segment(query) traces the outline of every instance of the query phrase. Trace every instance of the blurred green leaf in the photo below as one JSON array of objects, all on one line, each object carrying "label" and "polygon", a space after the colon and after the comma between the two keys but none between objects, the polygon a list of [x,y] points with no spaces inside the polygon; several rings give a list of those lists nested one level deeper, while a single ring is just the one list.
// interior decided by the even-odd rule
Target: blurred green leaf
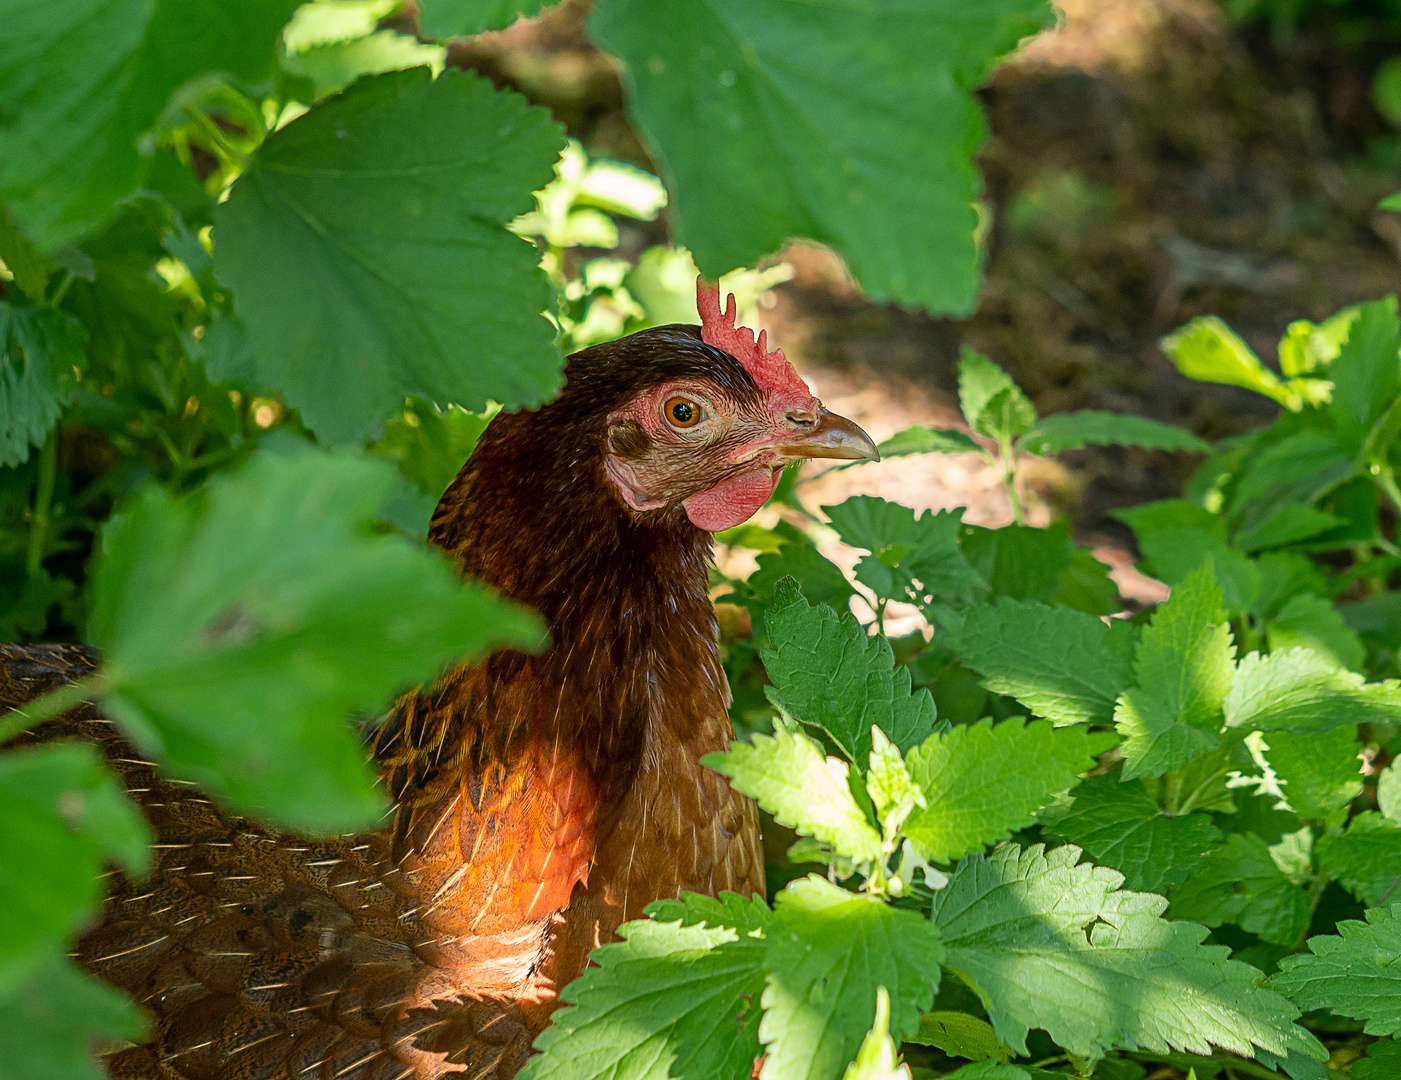
[{"label": "blurred green leaf", "polygon": [[91,1046],[141,1040],[150,1028],[143,1013],[126,994],[90,977],[59,952],[53,952],[29,979],[7,984],[0,980],[0,1078],[7,1080],[101,1080],[110,1074],[93,1060]]},{"label": "blurred green leaf", "polygon": [[1235,546],[1248,553],[1267,548],[1283,546],[1313,537],[1343,524],[1342,518],[1310,506],[1287,503],[1270,516],[1252,527],[1241,532],[1235,539]]},{"label": "blurred green leaf", "polygon": [[1223,710],[1234,672],[1234,653],[1231,632],[1222,609],[1222,592],[1207,566],[1189,574],[1158,609],[1140,637],[1135,658],[1136,687],[1122,694],[1114,717],[1123,739],[1124,780],[1139,776],[1159,776],[1218,746]]},{"label": "blurred green leaf", "polygon": [[1170,586],[1176,587],[1207,560],[1222,591],[1223,602],[1230,612],[1249,610],[1259,598],[1260,582],[1258,568],[1245,554],[1217,537],[1195,528],[1164,528],[1139,533],[1139,546],[1144,556],[1143,568],[1145,572]]},{"label": "blurred green leaf", "polygon": [[1324,598],[1305,592],[1291,598],[1268,625],[1268,637],[1272,653],[1292,648],[1311,649],[1337,666],[1361,671],[1365,658],[1365,650],[1355,631],[1346,625],[1341,614]]},{"label": "blurred green leaf", "polygon": [[291,74],[312,79],[318,97],[334,93],[362,76],[423,66],[429,68],[435,75],[442,71],[446,58],[446,48],[422,43],[411,35],[383,29],[361,38],[320,45],[288,55],[281,66]]},{"label": "blurred green leaf", "polygon": [[1394,902],[1401,897],[1401,828],[1393,821],[1376,812],[1366,811],[1354,817],[1343,835],[1321,835],[1316,844],[1317,857],[1323,870],[1370,906]]},{"label": "blurred green leaf", "polygon": [[1114,774],[1091,777],[1074,789],[1069,812],[1047,825],[1047,830],[1082,848],[1097,864],[1109,866],[1124,875],[1126,887],[1135,890],[1163,894],[1186,879],[1200,863],[1204,855],[1220,843],[1223,836],[1206,814],[1169,815],[1161,812],[1140,782],[1123,782]]},{"label": "blurred green leaf", "polygon": [[1097,616],[1119,613],[1124,607],[1124,601],[1112,576],[1111,567],[1097,558],[1091,549],[1076,547],[1071,551],[1069,564],[1061,571],[1059,588],[1052,598],[1052,603]]},{"label": "blurred green leaf", "polygon": [[961,408],[966,421],[975,432],[1000,441],[1008,441],[1029,431],[1037,422],[1037,414],[1033,405],[1003,370],[970,347],[964,346],[960,357],[958,385]]},{"label": "blurred green leaf", "polygon": [[54,264],[21,234],[3,205],[0,205],[0,260],[13,276],[15,286],[28,298],[36,304],[42,302],[49,274]]},{"label": "blurred green leaf", "polygon": [[1117,697],[1131,684],[1135,637],[1133,627],[1119,619],[1107,623],[1093,616],[1065,608],[1052,608],[1036,603],[1003,599],[995,604],[975,607],[969,612],[957,636],[956,648],[967,664],[984,675],[983,685],[995,692],[1014,696],[1036,714],[1062,724],[1085,722],[1111,723]]},{"label": "blurred green leaf", "polygon": [[297,6],[296,0],[2,0],[0,10],[0,118],[0,194],[17,223],[40,248],[49,251],[92,231],[110,217],[118,203],[136,191],[150,171],[154,139],[173,94],[178,108],[181,94],[229,76],[249,84],[263,81],[274,73],[276,35]]},{"label": "blurred green leaf", "polygon": [[238,313],[248,325],[261,376],[280,388],[322,440],[341,444],[377,434],[385,417],[405,395],[478,409],[491,398],[511,407],[537,404],[558,386],[560,359],[542,315],[551,295],[533,247],[506,231],[504,224],[530,207],[530,190],[545,185],[563,139],[547,115],[474,75],[449,70],[435,81],[425,69],[368,77],[271,136],[216,213],[216,271],[236,295]]},{"label": "blurred green leaf", "polygon": [[62,409],[74,395],[76,371],[87,366],[83,346],[85,334],[81,325],[69,316],[52,309],[14,307],[0,299],[0,465],[15,466],[28,460],[30,446],[42,446]]},{"label": "blurred green leaf", "polygon": [[1334,384],[1330,412],[1346,445],[1355,450],[1360,448],[1372,427],[1398,393],[1398,379],[1401,375],[1401,323],[1398,318],[1396,297],[1391,297],[1360,305],[1356,319],[1351,323],[1347,337],[1329,371]]},{"label": "blurred green leaf", "polygon": [[419,22],[422,33],[431,38],[469,37],[485,31],[507,27],[519,17],[533,17],[545,4],[546,0],[424,0],[420,7]]},{"label": "blurred green leaf", "polygon": [[765,1012],[759,1031],[768,1055],[761,1076],[813,1080],[833,1077],[856,1053],[875,1019],[876,987],[885,987],[891,999],[891,1030],[898,1039],[917,1031],[920,1013],[929,1009],[940,978],[941,947],[937,930],[921,913],[891,907],[875,897],[855,895],[812,875],[794,882],[776,896],[774,922],[768,932],[767,983],[762,1000]]},{"label": "blurred green leaf", "polygon": [[905,832],[925,858],[948,862],[1009,837],[1012,831],[1033,823],[1037,812],[1055,796],[1078,784],[1078,774],[1093,767],[1084,727],[1056,728],[1043,721],[1024,722],[1014,717],[994,726],[991,719],[934,734],[908,754],[909,774],[924,793],[926,807],[914,809],[905,823]]},{"label": "blurred green leaf", "polygon": [[1269,370],[1263,365],[1246,343],[1217,316],[1201,316],[1162,339],[1159,345],[1183,374],[1192,379],[1237,386],[1262,394],[1294,410],[1301,408],[1302,404],[1297,394],[1292,392]]},{"label": "blurred green leaf", "polygon": [[95,747],[86,743],[62,742],[0,754],[0,891],[6,899],[0,907],[0,988],[16,979],[25,980],[56,944],[69,938],[95,915],[105,892],[104,863],[114,860],[138,878],[149,870],[152,831],[115,776],[108,771]]},{"label": "blurred green leaf", "polygon": [[589,26],[600,47],[621,58],[630,109],[677,197],[679,235],[709,277],[756,262],[795,235],[830,244],[844,257],[872,299],[922,305],[936,312],[967,312],[975,300],[980,259],[974,238],[978,181],[969,153],[983,137],[983,118],[970,90],[985,78],[994,59],[1049,22],[1050,8],[1039,0],[946,1],[913,7],[888,0],[865,0],[853,6],[792,7],[777,0],[725,1],[700,8],[681,0],[612,0],[599,4]]},{"label": "blurred green leaf", "polygon": [[967,434],[956,429],[941,429],[924,426],[912,426],[896,433],[878,445],[882,459],[924,453],[982,453],[982,447]]},{"label": "blurred green leaf", "polygon": [[210,482],[205,497],[178,500],[154,486],[143,491],[103,530],[88,634],[106,652],[104,705],[134,740],[175,774],[192,778],[233,808],[300,829],[337,830],[374,823],[383,807],[348,719],[353,712],[383,708],[390,693],[435,676],[444,664],[506,644],[538,644],[538,622],[474,586],[459,586],[446,560],[395,537],[366,531],[393,479],[389,465],[302,451],[279,457],[264,455]]},{"label": "blurred green leaf", "polygon": [[1184,429],[1139,416],[1097,411],[1058,414],[1041,419],[1022,438],[1022,448],[1034,454],[1047,455],[1092,444],[1133,446],[1154,449],[1209,452],[1210,444]]},{"label": "blurred green leaf", "polygon": [[1389,1080],[1401,1074],[1401,1044],[1392,1039],[1378,1041],[1368,1048],[1367,1057],[1355,1063],[1349,1075],[1354,1080]]},{"label": "blurred green leaf", "polygon": [[494,413],[473,413],[456,406],[440,408],[418,399],[410,399],[402,412],[387,421],[383,438],[370,447],[371,452],[397,463],[402,475],[435,500],[446,490],[471,455]]}]

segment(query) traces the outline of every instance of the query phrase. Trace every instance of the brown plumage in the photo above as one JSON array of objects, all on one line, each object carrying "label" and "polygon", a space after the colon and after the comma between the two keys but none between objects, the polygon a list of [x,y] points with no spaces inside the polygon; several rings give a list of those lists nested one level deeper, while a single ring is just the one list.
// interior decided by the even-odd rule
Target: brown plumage
[{"label": "brown plumage", "polygon": [[[694,327],[663,327],[574,355],[562,396],[542,409],[497,417],[436,509],[429,538],[503,593],[540,611],[551,628],[552,648],[538,656],[503,650],[399,701],[372,736],[373,754],[397,805],[389,828],[328,841],[281,835],[224,814],[193,787],[163,779],[93,707],[84,705],[16,741],[76,736],[97,740],[158,833],[157,869],[141,883],[116,875],[100,923],[77,943],[77,957],[96,975],[132,993],[157,1017],[155,1040],[110,1057],[112,1076],[145,1080],[424,1080],[445,1075],[502,1080],[518,1071],[565,984],[581,972],[589,951],[654,900],[688,891],[763,891],[756,809],[699,759],[729,744],[728,689],[717,655],[715,618],[707,593],[709,529],[748,512],[781,463],[799,456],[869,457],[875,450],[855,426],[755,380],[742,360],[703,342]],[[92,669],[97,657],[79,646],[0,646],[0,708],[13,706]]]}]

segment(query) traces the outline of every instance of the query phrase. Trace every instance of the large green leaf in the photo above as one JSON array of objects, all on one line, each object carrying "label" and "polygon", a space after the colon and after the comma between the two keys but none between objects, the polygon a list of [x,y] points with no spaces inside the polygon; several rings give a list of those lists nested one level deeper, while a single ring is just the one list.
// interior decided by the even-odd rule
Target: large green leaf
[{"label": "large green leaf", "polygon": [[270,136],[216,213],[215,271],[235,293],[238,312],[248,325],[262,378],[281,389],[323,441],[354,444],[373,434],[408,395],[480,410],[490,398],[512,407],[534,405],[552,394],[559,383],[560,358],[543,315],[551,294],[533,248],[503,226],[532,205],[531,190],[547,184],[564,139],[546,113],[474,75],[449,70],[435,80],[422,68],[367,78]]},{"label": "large green leaf", "polygon": [[934,701],[926,688],[912,693],[909,667],[895,665],[890,643],[882,636],[871,637],[850,613],[839,615],[827,606],[811,607],[792,581],[778,584],[775,602],[766,615],[769,642],[761,656],[773,685],[772,697],[798,720],[826,729],[855,765],[864,768],[872,748],[871,727],[877,724],[903,752],[929,735],[936,720]]},{"label": "large green leaf", "polygon": [[1372,908],[1366,912],[1366,922],[1346,920],[1338,923],[1339,936],[1319,936],[1308,939],[1310,953],[1284,959],[1271,985],[1304,1009],[1328,1008],[1354,1019],[1364,1021],[1366,1033],[1377,1035],[1401,1035],[1401,946],[1401,903],[1385,908]]},{"label": "large green leaf", "polygon": [[961,409],[967,422],[974,431],[1004,443],[1029,431],[1038,420],[1035,407],[1004,370],[970,347],[964,346],[960,359],[958,384]]},{"label": "large green leaf", "polygon": [[992,596],[1052,603],[1061,591],[1065,572],[1071,568],[1075,548],[1066,522],[1058,522],[1045,529],[1013,523],[996,529],[965,525],[961,546],[970,565],[987,580]]},{"label": "large green leaf", "polygon": [[0,986],[17,978],[23,979],[57,943],[69,937],[94,915],[105,892],[104,863],[113,859],[138,877],[149,869],[151,830],[118,781],[105,767],[95,747],[85,743],[65,742],[0,754],[0,896]]},{"label": "large green leaf", "polygon": [[1316,843],[1317,858],[1324,872],[1334,878],[1366,903],[1373,906],[1394,902],[1401,896],[1401,826],[1379,813],[1366,811],[1354,817],[1343,835],[1322,835]]},{"label": "large green leaf", "polygon": [[1133,629],[1123,620],[1105,621],[1071,609],[1005,599],[993,605],[974,607],[968,614],[955,642],[962,660],[984,676],[983,685],[997,693],[1012,695],[1036,713],[1060,724],[1083,722],[1109,723],[1118,697],[1131,683],[1135,641]]},{"label": "large green leaf", "polygon": [[1136,687],[1123,693],[1114,718],[1123,739],[1124,778],[1161,775],[1218,746],[1223,717],[1222,708],[1234,674],[1234,653],[1231,632],[1222,609],[1222,593],[1207,566],[1190,574],[1176,587],[1140,637],[1135,660]]},{"label": "large green leaf", "polygon": [[1222,846],[1210,854],[1171,895],[1172,915],[1213,927],[1231,922],[1271,943],[1293,946],[1307,928],[1312,911],[1308,893],[1286,875],[1275,862],[1264,840],[1257,834],[1232,834]]},{"label": "large green leaf", "polygon": [[255,83],[269,78],[274,70],[276,35],[298,4],[296,0],[5,0],[0,3],[0,196],[29,237],[47,250],[59,247],[100,225],[149,173],[154,141],[151,137],[174,94],[221,77]]},{"label": "large green leaf", "polygon": [[827,756],[817,742],[800,732],[777,731],[772,737],[756,733],[752,743],[735,742],[729,752],[706,755],[702,763],[729,776],[735,789],[752,797],[780,823],[831,845],[838,854],[858,862],[877,860],[881,855],[881,837],[858,806],[848,786],[848,764]]},{"label": "large green leaf", "polygon": [[1362,767],[1356,727],[1345,725],[1321,734],[1297,734],[1281,731],[1268,734],[1261,753],[1275,774],[1284,796],[1293,812],[1301,818],[1326,820],[1339,825],[1346,816],[1345,809],[1362,791]]},{"label": "large green leaf", "polygon": [[1047,825],[1047,830],[1080,847],[1100,865],[1106,865],[1122,873],[1129,889],[1160,894],[1181,883],[1200,864],[1202,857],[1223,839],[1208,815],[1199,813],[1173,816],[1162,813],[1139,781],[1121,782],[1117,775],[1093,776],[1075,789],[1070,811]]},{"label": "large green leaf", "polygon": [[1342,668],[1313,650],[1293,648],[1263,656],[1253,652],[1242,658],[1224,705],[1227,726],[1248,730],[1320,733],[1345,725],[1367,722],[1394,724],[1401,720],[1401,682],[1393,680],[1366,684],[1362,676]]},{"label": "large green leaf", "polygon": [[93,1060],[92,1046],[139,1041],[148,1035],[146,1017],[126,994],[82,972],[56,949],[30,977],[7,985],[0,979],[0,1077],[4,1080],[101,1080],[110,1074]]},{"label": "large green leaf", "polygon": [[1083,411],[1053,415],[1040,420],[1022,439],[1023,448],[1035,454],[1051,454],[1092,444],[1133,446],[1155,449],[1208,452],[1211,445],[1187,430],[1139,416],[1097,411]]},{"label": "large green leaf", "polygon": [[1043,0],[938,0],[913,6],[900,0],[865,0],[839,5],[811,5],[782,0],[610,0],[599,4],[590,24],[595,41],[622,60],[630,107],[676,195],[680,240],[693,250],[698,266],[710,277],[757,261],[795,235],[830,243],[846,260],[870,296],[951,312],[970,311],[977,293],[979,258],[973,237],[978,180],[971,156],[983,134],[983,120],[971,91],[988,73],[993,59],[1045,24],[1051,13]]},{"label": "large green leaf", "polygon": [[1045,853],[1039,845],[1024,851],[1008,844],[988,856],[974,855],[959,865],[947,887],[934,896],[933,917],[946,947],[945,965],[963,976],[977,991],[1000,1038],[1019,1053],[1026,1053],[1028,1029],[1041,1027],[1064,1049],[1093,1061],[1113,1047],[1139,1048],[1161,1054],[1173,1048],[1208,1055],[1214,1045],[1251,1057],[1255,1045],[1284,1057],[1292,1048],[1322,1060],[1327,1053],[1309,1033],[1293,1024],[1299,1012],[1278,995],[1259,986],[1259,970],[1228,958],[1225,947],[1201,945],[1206,928],[1160,918],[1167,901],[1150,894],[1117,891],[1123,877],[1111,870],[1079,863],[1080,849],[1069,845]]},{"label": "large green leaf", "polygon": [[395,477],[392,465],[304,451],[284,457],[263,456],[210,482],[206,497],[176,500],[159,488],[147,488],[104,528],[94,578],[94,608],[87,633],[108,654],[103,674],[104,705],[142,747],[175,773],[195,780],[236,809],[302,828],[337,830],[373,822],[382,808],[348,717],[380,708],[392,692],[436,675],[444,663],[512,643],[528,646],[538,641],[537,621],[473,586],[461,586],[446,560],[393,536],[367,530]]},{"label": "large green leaf", "polygon": [[942,429],[918,425],[901,430],[879,444],[878,449],[882,459],[894,457],[928,453],[981,453],[982,447],[966,433],[956,429]]},{"label": "large green leaf", "polygon": [[1401,324],[1398,320],[1396,296],[1392,296],[1359,306],[1338,355],[1327,371],[1334,385],[1329,409],[1340,433],[1351,447],[1360,448],[1375,423],[1396,396],[1401,375]]},{"label": "large green leaf", "polygon": [[420,6],[419,18],[420,28],[425,36],[439,38],[462,36],[472,36],[481,32],[507,26],[520,16],[532,17],[544,6],[545,0],[425,0]]},{"label": "large green leaf", "polygon": [[666,1080],[670,1077],[716,1080],[747,1080],[759,1051],[756,1003],[764,987],[765,941],[756,935],[766,927],[771,916],[762,902],[725,894],[719,901],[688,893],[682,899],[651,905],[654,920],[630,922],[618,930],[623,941],[593,951],[594,965],[560,994],[572,1007],[560,1010],[535,1043],[541,1053],[531,1058],[520,1075],[523,1080]]},{"label": "large green leaf", "polygon": [[776,898],[774,923],[769,930],[768,977],[762,1001],[765,1012],[759,1031],[768,1054],[761,1075],[766,1080],[834,1080],[856,1053],[874,1020],[877,987],[886,987],[891,1003],[891,1031],[897,1038],[917,1032],[920,1013],[929,1009],[939,980],[943,953],[935,927],[919,913],[891,907],[877,898],[851,894],[814,875],[792,883]]},{"label": "large green leaf", "polygon": [[75,385],[75,370],[85,367],[82,327],[72,318],[55,310],[12,306],[0,299],[0,465],[13,466],[27,461],[30,446],[42,444],[66,403],[71,399]]},{"label": "large green leaf", "polygon": [[908,768],[913,779],[924,793],[926,807],[914,809],[905,823],[905,832],[925,857],[946,862],[1009,836],[1012,830],[1031,824],[1040,808],[1078,782],[1077,774],[1093,766],[1084,727],[1057,729],[1042,720],[1023,725],[1017,717],[995,726],[990,719],[933,735],[908,755]]}]

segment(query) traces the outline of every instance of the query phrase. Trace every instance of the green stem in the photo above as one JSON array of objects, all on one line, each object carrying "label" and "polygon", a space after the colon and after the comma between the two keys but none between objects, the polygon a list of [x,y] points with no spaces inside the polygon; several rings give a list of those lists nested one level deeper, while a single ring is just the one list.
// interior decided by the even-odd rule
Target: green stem
[{"label": "green stem", "polygon": [[249,163],[248,156],[228,142],[224,133],[212,119],[203,112],[190,106],[185,106],[184,111],[211,144],[210,149],[218,156],[222,157],[226,164],[233,164],[245,171]]},{"label": "green stem", "polygon": [[100,671],[75,682],[69,683],[5,714],[0,714],[0,743],[7,741],[23,731],[64,712],[78,704],[101,696],[105,689],[106,677]]},{"label": "green stem", "polygon": [[1382,489],[1397,510],[1401,513],[1401,488],[1398,487],[1393,470],[1389,464],[1381,464],[1375,478],[1377,483]]},{"label": "green stem", "polygon": [[46,552],[53,494],[56,476],[58,424],[54,423],[40,452],[39,469],[27,554],[26,567],[28,577],[35,578],[41,572],[43,559]]},{"label": "green stem", "polygon": [[1014,524],[1020,525],[1024,522],[1023,509],[1016,488],[1016,471],[1018,463],[1018,456],[1010,440],[1000,440],[999,454],[1003,475],[1004,485],[1008,494]]},{"label": "green stem", "polygon": [[71,269],[65,269],[62,279],[52,295],[47,302],[47,306],[56,309],[60,305],[73,281],[75,276]]}]

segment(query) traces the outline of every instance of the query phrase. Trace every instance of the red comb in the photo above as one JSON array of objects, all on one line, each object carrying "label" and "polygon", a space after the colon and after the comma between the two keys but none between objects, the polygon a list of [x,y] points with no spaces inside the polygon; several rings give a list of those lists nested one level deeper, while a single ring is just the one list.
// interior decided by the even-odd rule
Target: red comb
[{"label": "red comb", "polygon": [[697,306],[702,322],[702,340],[734,356],[762,388],[772,393],[800,395],[805,401],[812,399],[811,392],[781,350],[766,351],[767,331],[761,331],[756,342],[753,332],[748,328],[736,325],[737,307],[734,295],[729,295],[724,313],[720,311],[718,284],[710,284],[697,276]]}]

